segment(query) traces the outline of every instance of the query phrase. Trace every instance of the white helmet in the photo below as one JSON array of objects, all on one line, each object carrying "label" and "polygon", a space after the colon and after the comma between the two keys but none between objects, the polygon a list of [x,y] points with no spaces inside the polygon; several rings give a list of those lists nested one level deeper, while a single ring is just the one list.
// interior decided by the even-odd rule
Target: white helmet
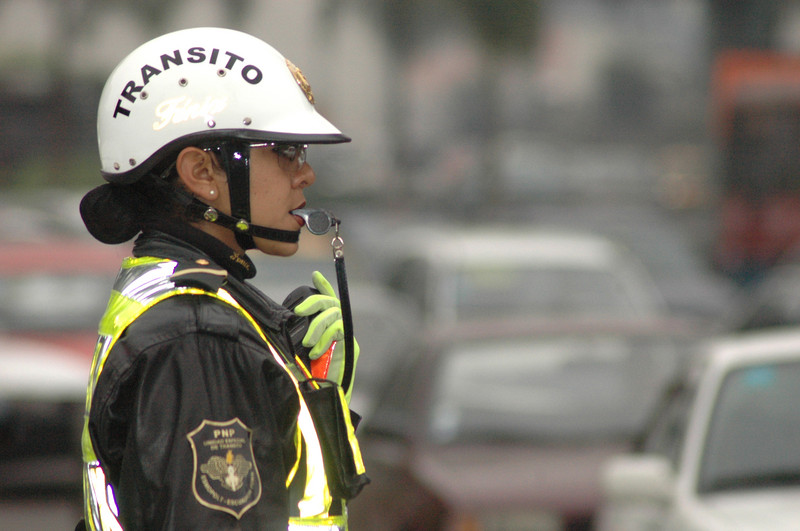
[{"label": "white helmet", "polygon": [[311,88],[300,70],[268,44],[248,34],[223,28],[197,28],[173,32],[147,42],[124,58],[110,76],[103,90],[99,104],[97,128],[102,175],[110,182],[124,184],[135,182],[154,167],[168,152],[209,139],[230,138],[246,140],[288,142],[308,144],[346,142],[350,140],[315,110]]}]

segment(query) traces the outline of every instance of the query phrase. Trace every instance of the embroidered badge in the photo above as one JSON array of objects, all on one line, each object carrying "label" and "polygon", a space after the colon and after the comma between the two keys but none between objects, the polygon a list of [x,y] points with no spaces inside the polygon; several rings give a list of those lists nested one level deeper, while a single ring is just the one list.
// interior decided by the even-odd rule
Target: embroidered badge
[{"label": "embroidered badge", "polygon": [[315,104],[315,100],[309,83],[299,68],[286,58],[286,63],[295,80],[300,87],[306,97],[311,104]]},{"label": "embroidered badge", "polygon": [[238,419],[238,417],[225,422],[205,420],[194,430],[187,435],[193,451],[193,493],[199,503],[209,508],[226,512],[239,519],[248,509],[257,503],[261,495],[261,482],[255,462],[252,446],[251,430]]}]

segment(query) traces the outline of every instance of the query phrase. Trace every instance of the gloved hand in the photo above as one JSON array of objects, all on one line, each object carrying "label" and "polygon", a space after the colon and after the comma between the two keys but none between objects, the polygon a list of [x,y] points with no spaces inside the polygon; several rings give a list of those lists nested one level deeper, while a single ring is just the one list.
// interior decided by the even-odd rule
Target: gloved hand
[{"label": "gloved hand", "polygon": [[[302,341],[303,346],[312,347],[308,356],[313,362],[330,353],[330,359],[327,372],[323,377],[341,384],[343,379],[345,366],[344,351],[344,327],[340,302],[331,285],[319,271],[313,271],[312,280],[315,288],[321,293],[310,296],[297,305],[293,310],[297,315],[306,316],[317,314],[311,321],[307,332]],[[360,353],[360,349],[354,337],[354,361],[353,374]],[[352,386],[352,378],[350,388],[343,390],[349,403]],[[333,342],[336,342],[332,352],[328,352]]]}]

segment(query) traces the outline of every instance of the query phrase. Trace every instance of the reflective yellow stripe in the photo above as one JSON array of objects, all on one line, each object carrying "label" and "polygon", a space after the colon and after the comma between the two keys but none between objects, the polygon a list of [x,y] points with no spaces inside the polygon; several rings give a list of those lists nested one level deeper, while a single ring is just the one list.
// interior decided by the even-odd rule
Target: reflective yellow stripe
[{"label": "reflective yellow stripe", "polygon": [[116,291],[112,291],[109,301],[107,309],[99,324],[99,335],[116,336],[127,324],[132,323],[135,318],[142,313],[145,306],[135,301]]},{"label": "reflective yellow stripe", "polygon": [[347,516],[342,516],[314,517],[298,518],[290,517],[288,531],[347,531]]},{"label": "reflective yellow stripe", "polygon": [[151,264],[160,263],[166,263],[171,261],[169,259],[153,257],[146,256],[144,257],[139,257],[127,256],[123,261],[122,267],[125,269],[130,269],[137,266],[147,265]]},{"label": "reflective yellow stripe", "polygon": [[[84,510],[86,525],[91,531],[112,531],[123,530],[117,519],[118,512],[112,486],[108,483],[102,466],[97,459],[88,430],[88,422],[92,399],[96,385],[112,347],[125,329],[148,308],[169,296],[190,291],[204,293],[200,290],[176,289],[170,282],[167,286],[171,291],[162,290],[161,296],[153,296],[144,302],[138,301],[117,290],[112,291],[108,306],[99,326],[99,336],[95,349],[87,391],[81,444],[84,464],[83,469]],[[126,291],[127,285],[120,281],[131,268],[139,265],[158,264],[168,265],[164,259],[137,259],[129,258],[124,260],[117,282]],[[155,295],[158,291],[149,293]]]},{"label": "reflective yellow stripe", "polygon": [[[277,363],[285,370],[290,377],[296,389],[300,404],[300,412],[298,416],[298,425],[302,436],[306,443],[306,484],[303,497],[298,503],[301,518],[316,517],[327,514],[333,500],[328,486],[324,468],[321,445],[317,436],[313,421],[301,392],[297,376],[289,367],[296,369],[295,365],[287,366],[282,357],[267,338],[260,326],[250,314],[228,293],[221,288],[218,293],[219,298],[237,308],[243,316],[247,318],[266,344]],[[287,477],[287,488],[297,471],[294,467]],[[298,445],[298,459],[299,457],[300,445]]]},{"label": "reflective yellow stripe", "polygon": [[[352,450],[356,467],[356,472],[363,475],[366,471],[361,453],[359,444],[355,435],[355,430],[353,426],[349,415],[344,415],[348,436],[348,441]],[[338,389],[338,395],[341,402],[342,411],[349,412],[349,405],[340,386]]]}]

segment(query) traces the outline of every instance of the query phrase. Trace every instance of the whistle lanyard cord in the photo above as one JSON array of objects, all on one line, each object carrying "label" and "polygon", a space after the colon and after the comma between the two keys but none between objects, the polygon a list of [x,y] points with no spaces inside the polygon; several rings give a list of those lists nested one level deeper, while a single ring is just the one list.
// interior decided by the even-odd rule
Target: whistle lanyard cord
[{"label": "whistle lanyard cord", "polygon": [[338,222],[336,225],[336,236],[332,242],[336,274],[340,300],[343,321],[345,358],[344,371],[341,386],[345,391],[349,390],[352,380],[354,369],[354,339],[352,313],[351,309],[348,284],[346,274],[342,240],[338,235]]}]

